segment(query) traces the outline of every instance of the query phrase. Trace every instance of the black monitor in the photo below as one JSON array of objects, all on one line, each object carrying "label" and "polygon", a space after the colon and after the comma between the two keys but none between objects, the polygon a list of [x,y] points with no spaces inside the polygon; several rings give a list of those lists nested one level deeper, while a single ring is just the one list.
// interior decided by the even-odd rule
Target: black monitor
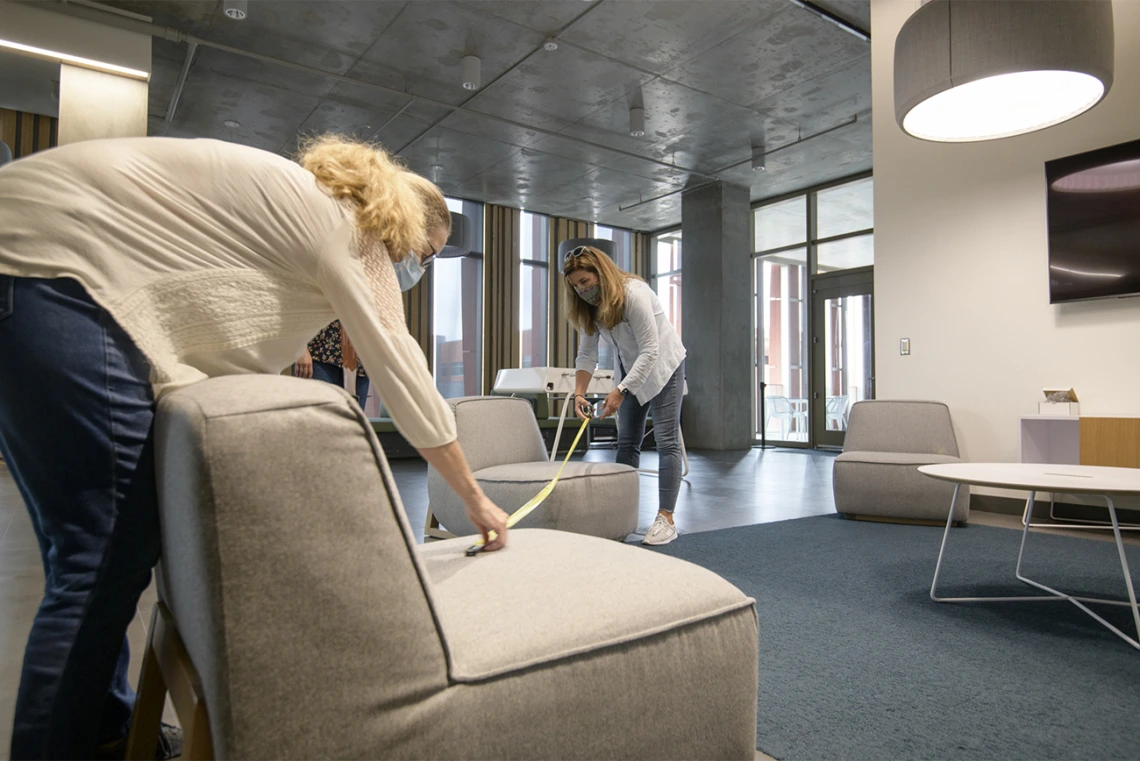
[{"label": "black monitor", "polygon": [[1050,300],[1052,304],[1093,299],[1140,296],[1140,140],[1046,162]]}]

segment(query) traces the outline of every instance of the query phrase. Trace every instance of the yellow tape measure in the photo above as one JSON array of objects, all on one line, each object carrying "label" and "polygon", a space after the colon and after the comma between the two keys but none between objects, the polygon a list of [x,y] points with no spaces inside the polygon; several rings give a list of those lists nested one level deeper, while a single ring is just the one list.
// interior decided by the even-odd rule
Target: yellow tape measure
[{"label": "yellow tape measure", "polygon": [[[512,528],[541,504],[553,490],[589,423],[589,419],[584,419],[575,437],[568,452],[554,478],[530,500],[508,517],[507,528]],[[472,556],[483,550],[484,543],[481,537],[478,542],[466,550],[467,556]],[[495,532],[491,531],[491,538],[495,539]]]}]

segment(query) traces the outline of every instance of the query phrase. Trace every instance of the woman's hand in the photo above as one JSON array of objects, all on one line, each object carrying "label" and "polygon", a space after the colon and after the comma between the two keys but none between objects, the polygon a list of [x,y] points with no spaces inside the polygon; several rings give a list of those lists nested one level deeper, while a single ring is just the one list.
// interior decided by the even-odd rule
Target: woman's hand
[{"label": "woman's hand", "polygon": [[[497,550],[505,546],[507,542],[507,525],[508,515],[481,492],[476,496],[465,502],[466,513],[469,521],[477,527],[482,534],[484,542],[484,551],[492,551]],[[489,533],[493,531],[496,535],[493,541]]]},{"label": "woman's hand", "polygon": [[583,395],[576,395],[574,399],[574,407],[577,417],[581,420],[589,420],[592,416],[592,407]]},{"label": "woman's hand", "polygon": [[603,411],[599,416],[599,420],[604,419],[617,412],[624,399],[624,395],[615,387],[605,398],[603,404]]},{"label": "woman's hand", "polygon": [[301,356],[294,365],[294,376],[302,378],[313,378],[313,362],[311,354],[306,348]]}]

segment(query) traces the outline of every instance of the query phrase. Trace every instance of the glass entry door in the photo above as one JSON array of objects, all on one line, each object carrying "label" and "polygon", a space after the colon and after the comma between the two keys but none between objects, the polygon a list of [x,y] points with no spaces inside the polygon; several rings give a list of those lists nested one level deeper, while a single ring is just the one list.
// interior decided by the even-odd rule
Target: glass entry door
[{"label": "glass entry door", "polygon": [[857,276],[814,281],[813,308],[811,419],[816,446],[843,446],[850,408],[857,401],[874,398],[874,356],[873,285],[869,275],[865,278]]},{"label": "glass entry door", "polygon": [[806,248],[794,248],[778,254],[759,257],[754,260],[755,341],[754,346],[754,432],[757,439],[787,446],[809,446],[808,405],[808,277]]}]

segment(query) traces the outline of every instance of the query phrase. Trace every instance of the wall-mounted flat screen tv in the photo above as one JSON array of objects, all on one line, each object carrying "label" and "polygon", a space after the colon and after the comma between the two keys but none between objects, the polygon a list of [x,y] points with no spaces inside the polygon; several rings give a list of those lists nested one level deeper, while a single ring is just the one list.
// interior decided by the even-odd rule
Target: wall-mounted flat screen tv
[{"label": "wall-mounted flat screen tv", "polygon": [[1050,303],[1131,296],[1140,296],[1140,140],[1046,162]]}]

